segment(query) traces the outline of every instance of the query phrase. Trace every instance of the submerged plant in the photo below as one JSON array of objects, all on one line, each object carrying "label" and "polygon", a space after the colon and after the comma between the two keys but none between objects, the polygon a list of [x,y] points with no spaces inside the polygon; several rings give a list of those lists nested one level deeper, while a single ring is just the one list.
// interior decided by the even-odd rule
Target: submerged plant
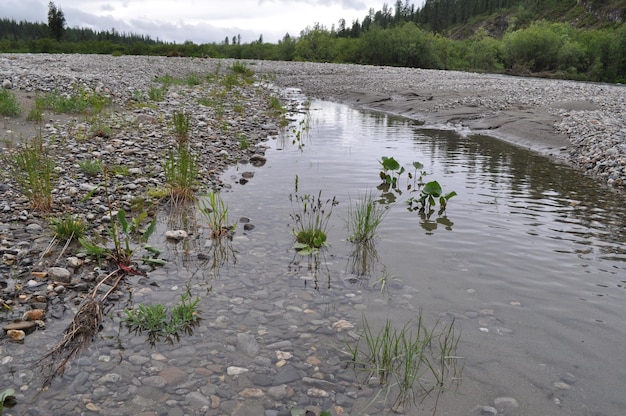
[{"label": "submerged plant", "polygon": [[382,205],[377,202],[372,192],[367,192],[364,196],[353,205],[351,201],[346,222],[346,227],[349,235],[348,240],[353,243],[360,244],[370,242],[375,239],[377,229],[387,212],[388,207]]},{"label": "submerged plant", "polygon": [[448,324],[436,323],[432,329],[427,328],[420,311],[417,322],[413,325],[409,322],[399,329],[388,319],[380,331],[374,332],[364,316],[363,320],[363,328],[355,345],[347,345],[351,357],[350,361],[358,376],[364,374],[364,383],[369,384],[376,383],[386,391],[385,398],[391,393],[395,393],[394,406],[412,404],[432,394],[436,397],[433,415],[436,411],[439,395],[453,382],[460,381],[462,366],[458,365],[459,357],[455,354],[461,336],[456,334],[453,321]]},{"label": "submerged plant", "polygon": [[149,341],[153,346],[163,338],[171,344],[175,341],[180,341],[180,333],[186,333],[190,336],[193,332],[193,327],[197,325],[200,319],[197,305],[198,305],[200,298],[192,299],[188,292],[181,296],[181,301],[170,310],[161,304],[149,305],[140,304],[137,309],[125,310],[125,315],[124,321],[129,329],[129,331],[140,332],[147,332]]},{"label": "submerged plant", "polygon": [[293,246],[300,254],[305,256],[318,252],[321,248],[329,245],[327,242],[327,228],[332,212],[332,208],[338,204],[338,202],[335,197],[323,200],[321,189],[317,195],[310,194],[298,195],[298,178],[296,175],[296,180],[295,193],[289,195],[292,207],[292,214],[289,215],[294,222],[292,229],[292,233],[296,240]]}]

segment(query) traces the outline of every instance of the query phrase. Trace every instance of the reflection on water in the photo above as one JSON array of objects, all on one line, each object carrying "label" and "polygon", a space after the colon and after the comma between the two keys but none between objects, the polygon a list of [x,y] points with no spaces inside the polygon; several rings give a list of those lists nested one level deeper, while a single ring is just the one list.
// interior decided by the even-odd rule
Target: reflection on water
[{"label": "reflection on water", "polygon": [[[321,191],[339,201],[330,221],[325,266],[316,262],[293,273],[293,263],[289,263],[290,272],[305,282],[313,277],[315,271],[327,266],[331,291],[339,297],[343,286],[361,288],[370,300],[368,316],[402,315],[408,312],[394,309],[401,293],[390,293],[386,309],[380,310],[380,285],[393,276],[393,287],[415,288],[419,294],[413,301],[432,316],[455,316],[463,329],[468,372],[466,398],[447,398],[452,410],[456,404],[467,409],[479,404],[491,404],[489,395],[510,395],[525,403],[521,414],[576,414],[582,409],[603,409],[607,415],[626,404],[617,387],[626,377],[626,357],[618,351],[626,332],[622,318],[626,313],[626,232],[623,226],[626,213],[624,199],[564,165],[486,136],[462,137],[451,131],[426,130],[405,119],[373,113],[363,113],[332,103],[314,102],[311,108],[310,135],[306,147],[279,145],[281,151],[268,151],[269,164],[244,189],[237,186],[225,197],[245,215],[262,205],[257,230],[262,230],[265,246],[251,234],[246,246],[239,247],[242,254],[267,249],[278,254],[289,245],[288,218],[290,209],[284,203],[296,174],[309,186],[304,192]],[[391,208],[380,229],[376,247],[356,247],[347,243],[344,225],[350,199],[372,190],[379,200]],[[439,206],[413,211],[406,201],[420,195],[420,186],[410,186],[417,176],[423,184],[436,180],[446,192],[457,192],[442,211]],[[394,157],[410,172],[416,160],[424,166],[410,177],[400,176],[397,189],[380,185],[380,161],[383,156]],[[552,387],[563,373],[576,373],[576,389],[585,389],[588,395],[585,403]],[[555,397],[567,407],[555,408],[547,396]],[[268,268],[280,266],[280,254],[274,263],[267,257]],[[619,356],[620,366],[607,357]],[[615,404],[599,399],[610,395]],[[543,363],[541,373],[535,363]],[[324,293],[324,285],[315,286]]]}]

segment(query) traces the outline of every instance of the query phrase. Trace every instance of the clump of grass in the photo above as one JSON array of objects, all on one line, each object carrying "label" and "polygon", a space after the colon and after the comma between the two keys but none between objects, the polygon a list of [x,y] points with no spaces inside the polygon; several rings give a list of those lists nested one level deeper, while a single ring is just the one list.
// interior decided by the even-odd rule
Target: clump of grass
[{"label": "clump of grass", "polygon": [[208,225],[211,230],[210,238],[214,239],[218,239],[224,236],[230,235],[234,232],[236,225],[230,225],[228,218],[228,207],[221,197],[219,193],[211,191],[207,195],[206,201],[202,200],[199,208],[200,212],[204,215],[207,220]]},{"label": "clump of grass", "polygon": [[387,398],[391,392],[396,392],[394,406],[412,404],[434,393],[436,399],[434,409],[435,414],[439,396],[450,384],[461,379],[462,367],[458,362],[460,358],[455,354],[461,336],[456,334],[453,321],[448,324],[436,323],[432,329],[427,328],[420,311],[416,325],[408,323],[399,329],[388,319],[379,332],[373,332],[364,316],[363,328],[355,345],[347,345],[351,357],[350,361],[358,375],[365,374],[364,383],[369,384],[376,383],[385,388]]},{"label": "clump of grass", "polygon": [[197,75],[192,73],[193,74],[190,74],[186,77],[185,82],[189,87],[191,87],[202,84],[200,79]]},{"label": "clump of grass", "polygon": [[89,130],[90,136],[92,137],[110,138],[113,132],[111,128],[103,120],[97,119],[93,121],[91,126]]},{"label": "clump of grass", "polygon": [[246,137],[242,135],[243,136],[239,137],[239,146],[241,150],[245,150],[249,148],[250,147],[250,143]]},{"label": "clump of grass", "polygon": [[254,75],[254,71],[247,66],[245,62],[234,61],[230,68],[231,69],[233,73],[241,75],[245,77],[251,77]]},{"label": "clump of grass", "polygon": [[35,98],[36,106],[53,111],[57,113],[85,113],[98,114],[110,103],[110,99],[103,95],[83,89],[79,88],[72,94],[62,93],[57,91],[44,94]]},{"label": "clump of grass", "polygon": [[15,95],[6,89],[0,87],[0,115],[5,116],[18,116],[21,112],[21,107]]},{"label": "clump of grass", "polygon": [[55,164],[43,146],[40,140],[37,140],[32,143],[20,147],[16,152],[2,158],[4,159],[9,174],[16,183],[19,191],[27,197],[32,208],[38,211],[47,212],[52,209],[53,201],[52,194]]},{"label": "clump of grass", "polygon": [[60,239],[67,241],[73,240],[77,240],[85,236],[86,228],[85,223],[73,215],[68,214],[61,218],[54,218],[50,220],[55,236]]},{"label": "clump of grass", "polygon": [[373,241],[376,236],[376,231],[387,212],[387,207],[377,203],[373,192],[367,192],[363,197],[354,204],[351,203],[348,211],[348,217],[346,221],[346,227],[349,235],[348,240],[353,243],[358,244],[364,244]]},{"label": "clump of grass", "polygon": [[197,178],[199,173],[198,158],[184,145],[179,145],[174,152],[170,151],[163,165],[166,183],[169,190],[169,196],[171,201],[177,203],[182,203],[195,200],[194,188],[197,183]]},{"label": "clump of grass", "polygon": [[277,117],[279,117],[284,114],[285,114],[287,110],[283,107],[278,97],[274,95],[270,95],[267,100],[268,106],[273,114]]},{"label": "clump of grass", "polygon": [[125,310],[124,321],[131,332],[147,332],[150,343],[154,346],[156,342],[163,338],[171,344],[175,341],[180,341],[180,333],[186,333],[190,336],[193,332],[193,328],[200,320],[198,308],[199,298],[191,300],[190,294],[186,293],[181,296],[181,301],[170,310],[162,304],[147,305],[140,304],[137,309],[129,310]]},{"label": "clump of grass", "polygon": [[163,101],[165,94],[167,90],[166,87],[151,87],[148,93],[149,98],[150,100],[158,102]]},{"label": "clump of grass", "polygon": [[81,171],[90,176],[96,176],[104,172],[104,165],[101,159],[86,159],[78,162],[79,167]]},{"label": "clump of grass", "polygon": [[310,194],[298,195],[298,176],[296,176],[295,183],[295,193],[289,195],[292,208],[291,218],[294,222],[292,229],[292,233],[296,240],[293,247],[300,254],[304,256],[317,253],[321,248],[329,245],[327,242],[327,228],[332,212],[332,208],[339,203],[335,198],[323,200],[321,189],[317,195]]},{"label": "clump of grass", "polygon": [[190,124],[191,118],[189,114],[182,111],[174,111],[172,115],[173,124],[175,137],[178,144],[185,144],[188,140],[189,133],[190,129]]}]

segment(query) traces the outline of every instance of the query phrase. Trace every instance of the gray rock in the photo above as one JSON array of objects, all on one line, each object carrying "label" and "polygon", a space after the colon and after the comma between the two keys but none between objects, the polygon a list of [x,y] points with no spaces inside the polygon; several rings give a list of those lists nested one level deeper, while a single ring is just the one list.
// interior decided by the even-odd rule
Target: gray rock
[{"label": "gray rock", "polygon": [[71,272],[65,268],[59,267],[50,267],[48,270],[48,275],[52,281],[66,284],[71,282]]},{"label": "gray rock", "polygon": [[302,379],[302,377],[297,369],[290,364],[284,366],[275,378],[274,382],[279,385],[282,384],[286,384],[294,382]]},{"label": "gray rock", "polygon": [[237,333],[237,350],[242,352],[251,357],[256,357],[259,353],[260,348],[258,343],[256,339],[253,335],[244,333]]}]

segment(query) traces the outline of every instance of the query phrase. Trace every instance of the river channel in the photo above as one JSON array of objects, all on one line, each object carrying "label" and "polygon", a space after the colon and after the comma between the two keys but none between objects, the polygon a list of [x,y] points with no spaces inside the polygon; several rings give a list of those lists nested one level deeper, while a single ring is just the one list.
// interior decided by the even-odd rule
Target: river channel
[{"label": "river channel", "polygon": [[[624,199],[567,166],[493,138],[425,128],[414,121],[379,113],[359,111],[336,103],[314,101],[293,121],[294,130],[268,140],[267,162],[259,168],[243,162],[224,173],[225,188],[221,193],[233,222],[244,216],[249,224],[239,223],[232,240],[219,247],[208,238],[208,229],[198,212],[164,214],[153,242],[162,249],[169,264],[132,283],[132,296],[107,310],[103,330],[67,373],[31,403],[5,410],[7,414],[143,414],[168,415],[201,414],[280,415],[289,409],[310,406],[349,415],[380,414],[392,406],[371,401],[377,392],[357,385],[344,365],[346,344],[361,329],[364,317],[374,329],[389,319],[400,327],[422,316],[427,325],[453,322],[459,337],[457,356],[463,367],[462,379],[436,403],[438,415],[617,415],[626,413],[626,323],[626,204]],[[142,302],[174,304],[185,289],[200,298],[201,323],[177,343],[150,346],[143,335],[130,333],[119,323],[122,309]],[[336,199],[328,225],[329,244],[313,265],[294,251],[291,231],[296,175],[299,192]],[[367,260],[356,259],[344,225],[350,206],[367,192],[374,192],[389,207]],[[406,201],[416,194],[414,162],[421,162],[424,182],[437,180],[446,192],[456,191],[444,212],[433,212],[428,219],[409,209]],[[391,156],[407,169],[398,179],[398,190],[382,195],[379,160]],[[185,229],[191,236],[180,243],[165,242],[163,235],[167,229]],[[404,414],[433,414],[434,402],[404,407]],[[16,387],[31,376],[16,369]]]}]

